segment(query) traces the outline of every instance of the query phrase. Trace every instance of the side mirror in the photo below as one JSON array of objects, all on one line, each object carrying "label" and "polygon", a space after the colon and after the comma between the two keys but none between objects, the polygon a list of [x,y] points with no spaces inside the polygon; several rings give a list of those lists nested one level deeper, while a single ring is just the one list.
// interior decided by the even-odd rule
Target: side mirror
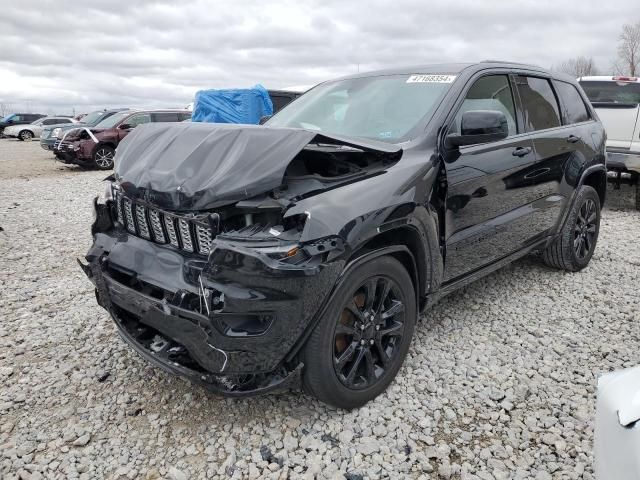
[{"label": "side mirror", "polygon": [[455,147],[491,142],[504,139],[508,137],[508,122],[506,116],[501,111],[487,110],[476,110],[463,113],[461,121],[461,134],[454,133],[447,135],[446,139],[449,144]]},{"label": "side mirror", "polygon": [[266,116],[262,116],[259,121],[259,125],[262,125],[272,117],[272,115],[268,115]]},{"label": "side mirror", "polygon": [[124,123],[126,124],[121,124],[119,127],[119,129],[128,130],[134,128],[134,125],[128,124]]}]

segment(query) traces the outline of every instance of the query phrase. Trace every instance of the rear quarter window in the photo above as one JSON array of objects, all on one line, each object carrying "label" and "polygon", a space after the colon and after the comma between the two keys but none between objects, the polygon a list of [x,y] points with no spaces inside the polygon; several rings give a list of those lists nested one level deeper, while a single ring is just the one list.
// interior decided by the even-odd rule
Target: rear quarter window
[{"label": "rear quarter window", "polygon": [[155,113],[152,115],[153,119],[152,121],[155,122],[178,122],[179,120],[179,116],[177,112],[158,112],[160,113]]},{"label": "rear quarter window", "polygon": [[575,86],[561,81],[554,81],[554,85],[560,99],[565,123],[570,124],[583,122],[590,120],[590,115],[584,102],[582,97]]}]

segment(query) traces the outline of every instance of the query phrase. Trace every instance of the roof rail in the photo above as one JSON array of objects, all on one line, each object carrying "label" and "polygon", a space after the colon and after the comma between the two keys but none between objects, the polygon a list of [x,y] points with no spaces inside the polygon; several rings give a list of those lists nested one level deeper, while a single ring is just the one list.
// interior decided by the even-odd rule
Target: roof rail
[{"label": "roof rail", "polygon": [[509,61],[497,60],[486,59],[479,62],[482,63],[489,63],[508,64],[519,65],[534,66],[534,65],[518,62]]}]

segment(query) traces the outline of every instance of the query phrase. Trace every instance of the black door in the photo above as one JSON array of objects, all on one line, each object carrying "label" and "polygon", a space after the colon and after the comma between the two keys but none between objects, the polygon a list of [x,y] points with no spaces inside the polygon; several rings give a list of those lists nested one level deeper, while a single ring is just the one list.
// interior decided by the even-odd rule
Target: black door
[{"label": "black door", "polygon": [[554,80],[552,83],[560,102],[563,123],[566,127],[556,132],[558,148],[567,151],[568,157],[565,161],[564,173],[559,188],[559,194],[567,198],[571,195],[579,180],[579,175],[584,169],[598,154],[596,147],[600,142],[601,130],[589,111],[582,96],[574,85],[566,82]]},{"label": "black door", "polygon": [[541,202],[533,180],[539,167],[534,148],[533,135],[523,130],[521,116],[516,115],[516,103],[511,81],[507,75],[487,75],[476,80],[467,93],[449,128],[448,133],[459,131],[462,114],[467,111],[478,110],[498,110],[506,115],[510,133],[506,139],[494,142],[461,147],[448,151],[445,156],[445,165],[447,172],[447,192],[445,228],[446,248],[445,281],[451,281],[519,250],[535,240],[540,234],[539,210],[545,207]]}]

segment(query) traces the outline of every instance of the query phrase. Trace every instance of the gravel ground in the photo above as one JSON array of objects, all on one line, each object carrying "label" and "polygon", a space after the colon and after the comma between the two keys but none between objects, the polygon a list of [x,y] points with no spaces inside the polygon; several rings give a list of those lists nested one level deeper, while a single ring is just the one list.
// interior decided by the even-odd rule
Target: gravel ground
[{"label": "gravel ground", "polygon": [[[37,144],[0,140],[0,323],[0,478],[172,478],[450,478],[509,479],[593,478],[592,451],[595,385],[599,373],[638,364],[638,270],[640,266],[640,214],[632,209],[630,189],[610,193],[609,206],[604,212],[599,244],[589,268],[576,275],[547,269],[535,258],[524,259],[442,300],[419,325],[406,364],[388,391],[366,407],[350,412],[333,409],[297,392],[244,400],[223,399],[147,365],[122,343],[106,313],[96,305],[91,285],[74,262],[89,247],[90,202],[105,174],[57,165]],[[25,176],[32,168],[36,176]]]}]

